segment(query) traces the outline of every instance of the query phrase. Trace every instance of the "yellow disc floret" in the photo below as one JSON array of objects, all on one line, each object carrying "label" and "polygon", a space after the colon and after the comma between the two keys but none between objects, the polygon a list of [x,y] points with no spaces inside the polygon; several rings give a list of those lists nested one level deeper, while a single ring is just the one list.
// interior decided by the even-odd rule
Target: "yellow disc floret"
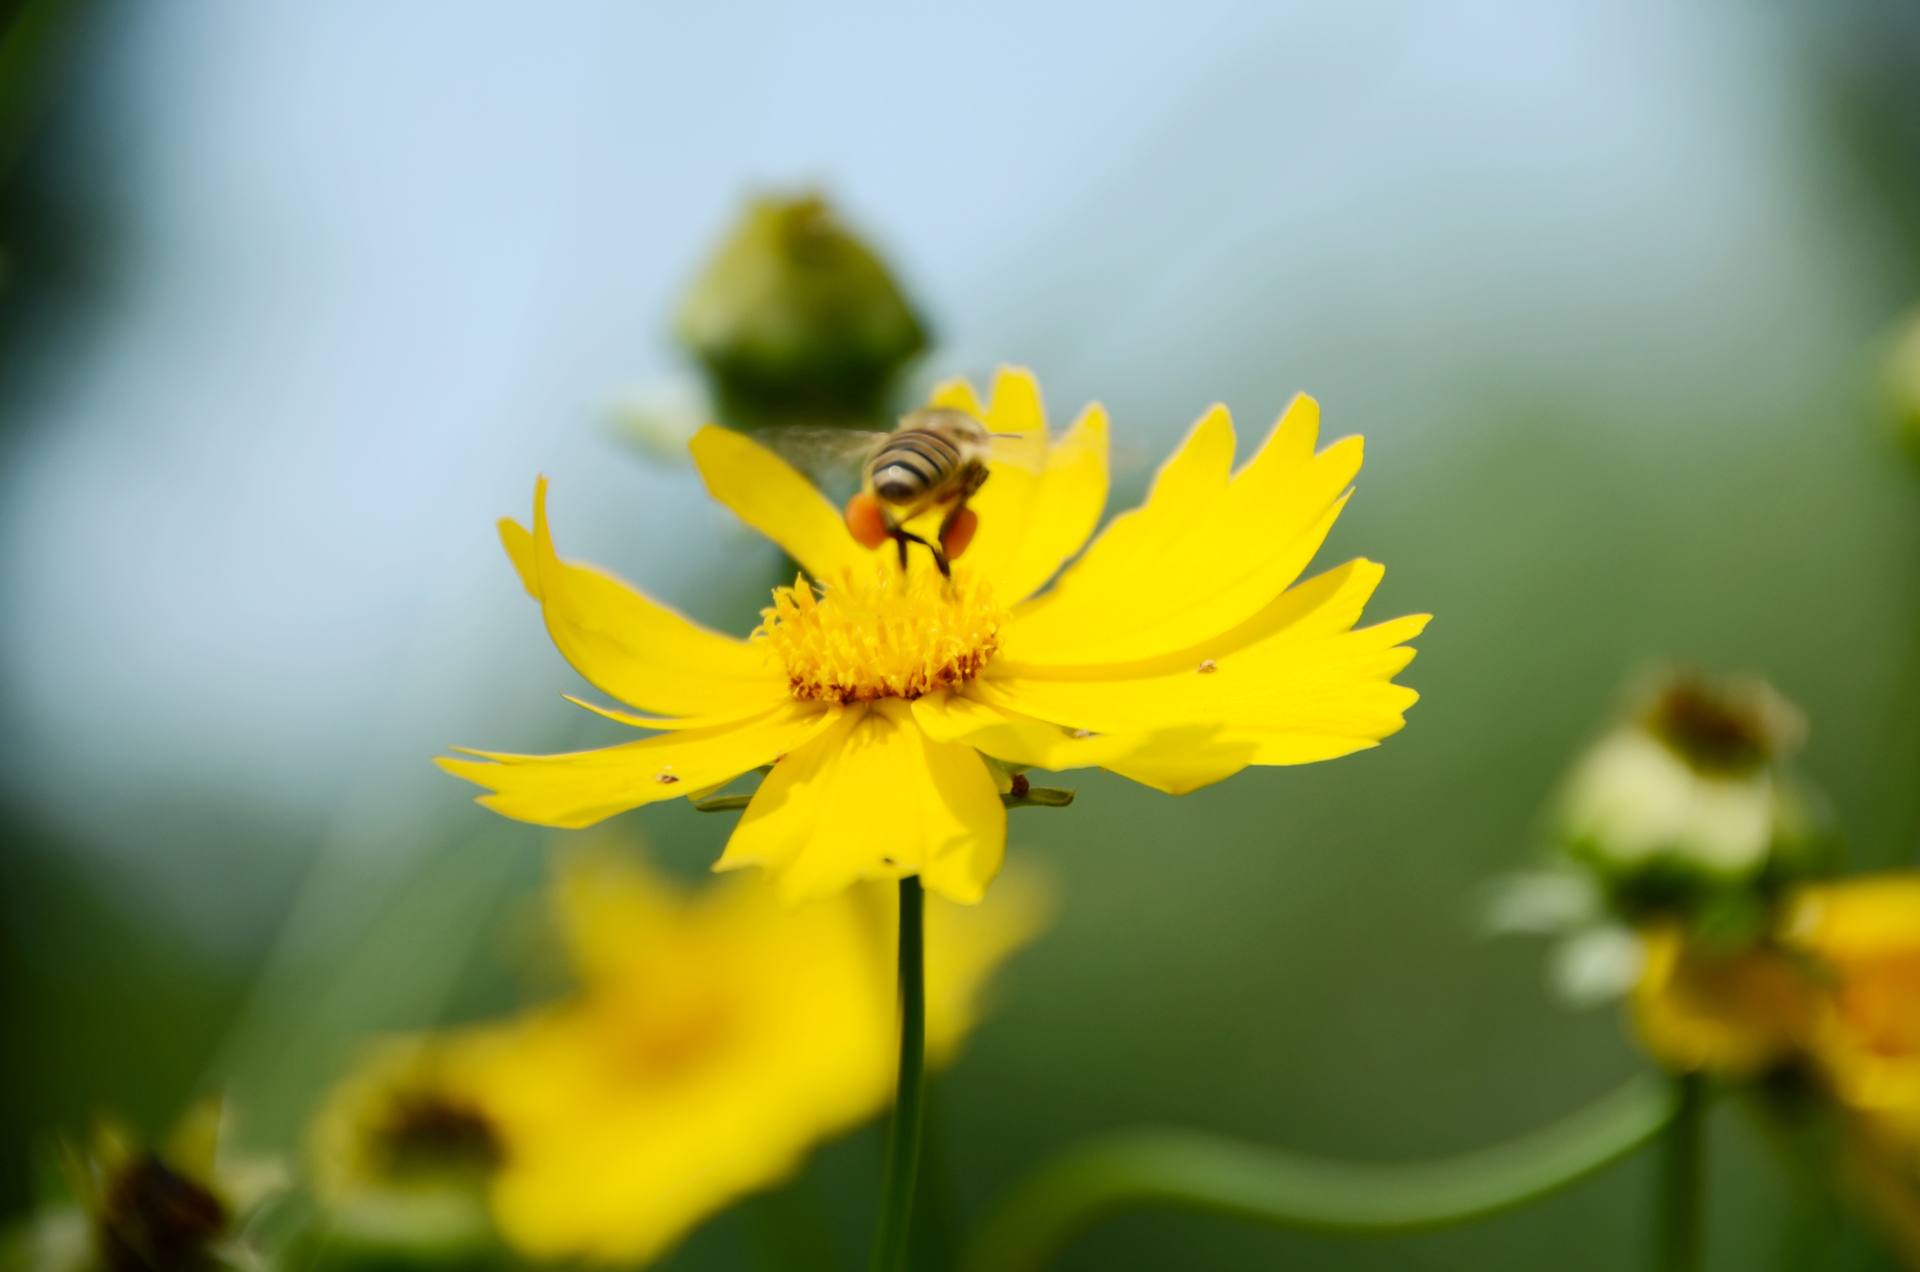
[{"label": "yellow disc floret", "polygon": [[866,577],[851,572],[817,590],[802,576],[791,586],[778,587],[754,637],[767,643],[786,668],[794,698],[845,703],[892,697],[911,699],[974,679],[995,652],[1004,615],[993,603],[990,586],[983,577],[961,575],[948,582],[930,570],[900,576],[881,568]]}]

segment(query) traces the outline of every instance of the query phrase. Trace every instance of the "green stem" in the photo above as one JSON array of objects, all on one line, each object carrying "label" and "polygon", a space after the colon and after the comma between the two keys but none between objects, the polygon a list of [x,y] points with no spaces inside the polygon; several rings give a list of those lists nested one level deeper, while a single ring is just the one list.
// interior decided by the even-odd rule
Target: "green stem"
[{"label": "green stem", "polygon": [[1662,1139],[1657,1267],[1663,1272],[1695,1272],[1703,1266],[1702,1216],[1703,1136],[1706,1095],[1705,1080],[1700,1074],[1680,1074],[1671,1079],[1675,1111]]},{"label": "green stem", "polygon": [[1422,1164],[1381,1166],[1333,1162],[1198,1133],[1169,1130],[1128,1131],[1072,1149],[1020,1185],[994,1212],[969,1254],[969,1272],[1033,1272],[1047,1266],[1072,1237],[1096,1221],[1120,1211],[1147,1206],[1180,1207],[1279,1227],[1348,1234],[1401,1232],[1463,1223],[1525,1204],[1595,1173],[1657,1137],[1675,1115],[1675,1094],[1663,1084],[1642,1078],[1550,1128],[1488,1150]]},{"label": "green stem", "polygon": [[924,963],[924,899],[919,878],[911,875],[899,881],[899,995],[901,1011],[899,1063],[894,1112],[889,1135],[885,1185],[879,1229],[870,1266],[874,1272],[899,1272],[905,1265],[924,1112],[925,990]]},{"label": "green stem", "polygon": [[917,1178],[913,1233],[910,1245],[913,1266],[923,1272],[957,1272],[957,1261],[961,1244],[956,1231],[952,1193],[952,1181],[944,1141],[942,1111],[936,1092],[928,1091],[923,1114],[922,1144]]}]

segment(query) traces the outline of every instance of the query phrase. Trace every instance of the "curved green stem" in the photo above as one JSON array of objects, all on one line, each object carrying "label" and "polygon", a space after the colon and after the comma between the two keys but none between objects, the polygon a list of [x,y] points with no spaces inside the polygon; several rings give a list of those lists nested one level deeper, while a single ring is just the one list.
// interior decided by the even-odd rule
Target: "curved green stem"
[{"label": "curved green stem", "polygon": [[925,991],[924,962],[924,898],[919,878],[911,875],[899,881],[899,993],[901,1009],[899,1064],[894,1113],[889,1134],[885,1185],[879,1229],[870,1265],[874,1272],[899,1272],[905,1265],[924,1112]]},{"label": "curved green stem", "polygon": [[1696,1272],[1702,1265],[1703,1124],[1706,1098],[1705,1079],[1699,1074],[1682,1074],[1670,1079],[1675,1109],[1662,1137],[1657,1267],[1663,1272]]},{"label": "curved green stem", "polygon": [[1665,1083],[1642,1078],[1550,1128],[1490,1149],[1425,1164],[1378,1166],[1334,1162],[1198,1133],[1169,1130],[1124,1132],[1071,1150],[1020,1185],[990,1218],[970,1253],[969,1272],[1037,1272],[1083,1228],[1115,1212],[1147,1206],[1180,1207],[1282,1227],[1338,1233],[1387,1233],[1454,1225],[1511,1209],[1577,1182],[1622,1158],[1658,1136],[1675,1115],[1676,1093]]}]

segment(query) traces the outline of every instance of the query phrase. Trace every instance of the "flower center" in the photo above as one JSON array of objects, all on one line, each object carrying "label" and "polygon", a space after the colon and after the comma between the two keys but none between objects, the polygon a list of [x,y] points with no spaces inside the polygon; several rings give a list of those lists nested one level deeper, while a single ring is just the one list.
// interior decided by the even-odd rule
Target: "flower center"
[{"label": "flower center", "polygon": [[978,675],[995,651],[1003,614],[994,604],[986,579],[962,573],[949,583],[930,570],[909,573],[904,579],[881,568],[863,579],[850,572],[838,582],[816,591],[804,578],[776,589],[754,638],[764,640],[786,666],[795,699],[845,703],[891,697],[910,699],[962,684]]},{"label": "flower center", "polygon": [[498,1163],[501,1152],[494,1127],[478,1109],[441,1093],[422,1090],[400,1094],[387,1114],[376,1141],[389,1172],[398,1175],[488,1168]]}]

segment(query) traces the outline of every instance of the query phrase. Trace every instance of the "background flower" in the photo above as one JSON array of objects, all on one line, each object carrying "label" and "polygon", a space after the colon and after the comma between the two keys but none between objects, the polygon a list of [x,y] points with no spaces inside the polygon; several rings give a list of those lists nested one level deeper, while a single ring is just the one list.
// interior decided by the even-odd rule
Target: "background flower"
[{"label": "background flower", "polygon": [[[880,1112],[891,1097],[897,1022],[891,962],[894,916],[884,889],[854,888],[810,904],[785,904],[765,878],[744,875],[689,892],[603,847],[566,855],[551,896],[577,991],[518,1016],[388,1047],[343,1085],[318,1136],[329,1194],[351,1219],[367,1215],[369,1192],[385,1205],[380,1215],[444,1243],[467,1180],[483,1185],[502,1235],[526,1255],[638,1264],[653,1261],[694,1226],[747,1194],[785,1180],[816,1144]],[[1040,924],[1044,902],[1031,877],[1014,877],[985,908],[960,910],[936,902],[928,917],[928,1040],[934,1061],[946,1060],[973,1026],[987,978]]]}]

